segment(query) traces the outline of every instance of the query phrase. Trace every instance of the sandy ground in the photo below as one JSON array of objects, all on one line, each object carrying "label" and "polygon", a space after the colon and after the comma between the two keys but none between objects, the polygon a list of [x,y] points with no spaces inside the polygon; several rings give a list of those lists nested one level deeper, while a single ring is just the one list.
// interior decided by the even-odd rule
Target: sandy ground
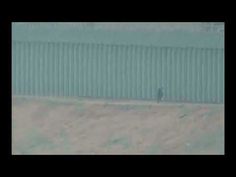
[{"label": "sandy ground", "polygon": [[160,103],[141,101],[116,101],[73,99],[33,98],[24,97],[13,97],[12,104],[12,154],[111,154],[194,154],[224,154],[224,105],[190,104],[180,104]]}]

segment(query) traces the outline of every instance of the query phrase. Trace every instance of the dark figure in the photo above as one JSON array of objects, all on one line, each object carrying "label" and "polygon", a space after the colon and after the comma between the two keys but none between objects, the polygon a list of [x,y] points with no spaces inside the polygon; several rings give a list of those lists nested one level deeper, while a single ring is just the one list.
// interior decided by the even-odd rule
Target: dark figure
[{"label": "dark figure", "polygon": [[157,101],[158,103],[162,100],[163,96],[163,92],[162,88],[158,88],[157,97]]}]

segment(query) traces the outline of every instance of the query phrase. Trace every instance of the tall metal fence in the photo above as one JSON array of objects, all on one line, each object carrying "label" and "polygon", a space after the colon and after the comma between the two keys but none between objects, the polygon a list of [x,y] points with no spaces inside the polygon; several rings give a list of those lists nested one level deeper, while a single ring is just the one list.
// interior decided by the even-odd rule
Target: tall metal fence
[{"label": "tall metal fence", "polygon": [[224,49],[220,48],[199,48],[189,47],[185,48],[177,47],[164,47],[133,45],[119,45],[87,43],[45,42],[26,42],[13,40],[12,45],[12,90],[14,95],[51,96],[108,98],[117,99],[130,99],[157,100],[157,89],[162,87],[164,94],[163,101],[178,102],[211,103],[224,103]]}]

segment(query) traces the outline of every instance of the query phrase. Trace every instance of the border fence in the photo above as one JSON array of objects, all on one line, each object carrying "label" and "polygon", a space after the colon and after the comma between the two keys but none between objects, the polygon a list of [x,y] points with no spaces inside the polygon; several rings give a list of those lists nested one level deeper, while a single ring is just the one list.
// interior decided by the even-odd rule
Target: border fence
[{"label": "border fence", "polygon": [[126,99],[157,100],[157,89],[162,87],[164,96],[162,101],[173,102],[212,103],[224,103],[224,49],[211,47],[188,47],[144,45],[116,44],[97,43],[91,42],[67,42],[25,41],[12,39],[12,89],[13,95],[52,96],[105,98],[114,99]]}]

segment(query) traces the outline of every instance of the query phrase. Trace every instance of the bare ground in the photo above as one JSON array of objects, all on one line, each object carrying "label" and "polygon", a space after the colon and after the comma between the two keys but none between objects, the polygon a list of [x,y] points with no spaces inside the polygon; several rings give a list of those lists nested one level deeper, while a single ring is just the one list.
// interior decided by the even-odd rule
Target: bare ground
[{"label": "bare ground", "polygon": [[224,154],[224,105],[194,104],[178,104],[162,103],[158,104],[154,102],[140,101],[115,101],[80,99],[64,99],[42,98],[18,97],[13,97],[12,102],[12,153],[15,154]]}]

